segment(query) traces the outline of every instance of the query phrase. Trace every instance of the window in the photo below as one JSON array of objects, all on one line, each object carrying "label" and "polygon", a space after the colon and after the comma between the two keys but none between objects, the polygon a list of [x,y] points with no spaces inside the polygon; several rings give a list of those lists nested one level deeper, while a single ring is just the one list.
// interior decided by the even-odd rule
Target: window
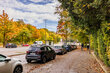
[{"label": "window", "polygon": [[45,51],[46,50],[45,47],[42,47],[41,50]]},{"label": "window", "polygon": [[51,48],[49,47],[46,48],[48,49],[46,50],[51,51]]},{"label": "window", "polygon": [[0,56],[0,62],[2,62],[7,58],[5,56],[1,55]]},{"label": "window", "polygon": [[29,50],[36,51],[40,50],[40,47],[32,46],[29,48]]}]

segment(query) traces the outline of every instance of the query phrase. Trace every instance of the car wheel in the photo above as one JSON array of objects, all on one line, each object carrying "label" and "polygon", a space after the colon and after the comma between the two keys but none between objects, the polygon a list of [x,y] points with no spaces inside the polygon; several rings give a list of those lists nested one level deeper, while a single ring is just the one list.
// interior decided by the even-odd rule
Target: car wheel
[{"label": "car wheel", "polygon": [[53,55],[52,60],[54,60],[56,56],[57,55]]},{"label": "car wheel", "polygon": [[66,53],[62,52],[62,56],[63,55]]},{"label": "car wheel", "polygon": [[42,63],[45,63],[47,59],[45,58],[47,57],[43,57],[42,59]]},{"label": "car wheel", "polygon": [[28,63],[31,63],[31,60],[27,60]]},{"label": "car wheel", "polygon": [[22,73],[22,67],[18,66],[14,69],[14,73]]}]

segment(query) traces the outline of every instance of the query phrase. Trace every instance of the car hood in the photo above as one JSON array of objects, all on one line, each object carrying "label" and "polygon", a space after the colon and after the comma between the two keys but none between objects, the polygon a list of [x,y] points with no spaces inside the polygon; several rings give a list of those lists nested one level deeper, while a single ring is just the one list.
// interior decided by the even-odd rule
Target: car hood
[{"label": "car hood", "polygon": [[16,58],[7,57],[7,59],[11,59],[11,61],[15,62],[19,61],[20,62],[22,61]]}]

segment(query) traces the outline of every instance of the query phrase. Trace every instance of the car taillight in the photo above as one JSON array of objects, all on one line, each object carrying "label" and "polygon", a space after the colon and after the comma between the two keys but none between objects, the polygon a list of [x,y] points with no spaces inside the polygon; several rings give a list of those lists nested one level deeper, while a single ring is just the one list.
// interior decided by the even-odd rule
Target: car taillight
[{"label": "car taillight", "polygon": [[63,49],[58,49],[61,50]]},{"label": "car taillight", "polygon": [[28,53],[29,53],[29,51],[25,52]]},{"label": "car taillight", "polygon": [[40,54],[42,52],[40,51],[36,51],[36,54]]}]

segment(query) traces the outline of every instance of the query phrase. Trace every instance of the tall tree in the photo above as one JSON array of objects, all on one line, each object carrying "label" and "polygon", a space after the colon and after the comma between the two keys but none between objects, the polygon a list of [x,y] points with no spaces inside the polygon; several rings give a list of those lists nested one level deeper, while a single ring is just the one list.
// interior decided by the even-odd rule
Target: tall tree
[{"label": "tall tree", "polygon": [[3,35],[3,47],[4,47],[7,41],[7,37],[8,37],[7,33],[11,32],[13,30],[12,25],[13,19],[10,20],[8,16],[3,9],[3,13],[4,14],[0,15],[0,30]]}]

